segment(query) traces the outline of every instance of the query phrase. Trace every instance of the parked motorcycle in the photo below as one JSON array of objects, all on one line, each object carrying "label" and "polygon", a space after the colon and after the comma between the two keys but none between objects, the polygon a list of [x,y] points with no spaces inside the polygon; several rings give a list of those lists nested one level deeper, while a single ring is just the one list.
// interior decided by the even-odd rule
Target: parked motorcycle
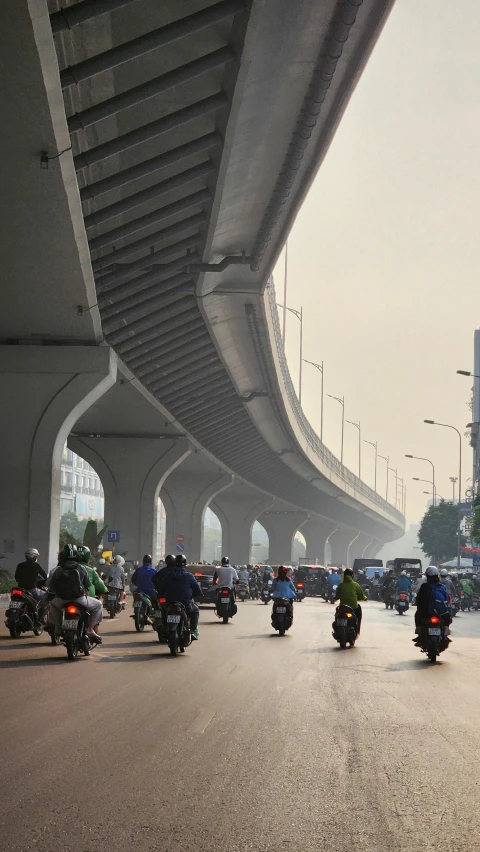
[{"label": "parked motorcycle", "polygon": [[401,592],[396,595],[395,600],[395,607],[399,615],[403,615],[409,608],[409,599],[407,594]]},{"label": "parked motorcycle", "polygon": [[271,593],[272,581],[268,581],[268,583],[263,585],[260,595],[260,598],[265,605],[269,602],[271,595]]},{"label": "parked motorcycle", "polygon": [[22,633],[33,631],[35,636],[40,636],[44,629],[46,622],[46,606],[41,613],[38,602],[27,590],[19,588],[13,588],[10,594],[10,602],[6,614],[5,624],[9,631],[12,638],[18,638]]},{"label": "parked motorcycle", "polygon": [[191,643],[190,617],[186,610],[185,606],[180,602],[176,602],[166,606],[166,614],[167,642],[172,656],[176,656],[179,650],[183,654],[186,649]]},{"label": "parked motorcycle", "polygon": [[296,595],[297,601],[303,602],[303,601],[306,596],[305,584],[302,582],[295,582]]},{"label": "parked motorcycle", "polygon": [[340,645],[340,649],[345,649],[348,643],[350,647],[354,646],[356,638],[358,634],[358,621],[353,609],[345,605],[339,604],[336,609],[335,619],[332,625],[333,630],[332,633],[333,637]]},{"label": "parked motorcycle", "polygon": [[133,592],[133,603],[134,613],[130,617],[134,619],[136,632],[143,632],[146,625],[151,624],[150,618],[153,614],[152,606],[150,598],[146,594],[139,591]]},{"label": "parked motorcycle", "polygon": [[240,582],[237,587],[237,596],[240,601],[244,602],[249,596],[249,592],[248,583]]},{"label": "parked motorcycle", "polygon": [[287,599],[279,598],[275,598],[273,602],[272,615],[272,625],[276,631],[277,629],[280,636],[283,636],[290,627],[292,623],[292,603]]},{"label": "parked motorcycle", "polygon": [[228,587],[221,587],[218,589],[215,608],[216,615],[223,620],[223,624],[227,624],[229,619],[235,615],[237,611],[237,607],[234,600],[233,591]]},{"label": "parked motorcycle", "polygon": [[445,624],[441,617],[432,614],[423,622],[419,636],[420,650],[427,655],[428,658],[433,664],[436,660],[437,656],[445,650],[448,646],[449,642],[445,629]]}]

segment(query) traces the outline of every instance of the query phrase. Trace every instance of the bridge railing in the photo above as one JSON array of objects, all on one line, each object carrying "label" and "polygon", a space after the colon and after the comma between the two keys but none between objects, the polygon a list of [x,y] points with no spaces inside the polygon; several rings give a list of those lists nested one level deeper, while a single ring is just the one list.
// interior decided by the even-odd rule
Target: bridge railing
[{"label": "bridge railing", "polygon": [[273,277],[267,283],[267,293],[270,309],[277,353],[284,385],[286,389],[289,402],[298,426],[306,441],[323,463],[358,494],[368,499],[403,524],[404,518],[401,512],[384,499],[351,471],[323,444],[306,417],[301,406],[291,378],[285,353],[278,312]]}]

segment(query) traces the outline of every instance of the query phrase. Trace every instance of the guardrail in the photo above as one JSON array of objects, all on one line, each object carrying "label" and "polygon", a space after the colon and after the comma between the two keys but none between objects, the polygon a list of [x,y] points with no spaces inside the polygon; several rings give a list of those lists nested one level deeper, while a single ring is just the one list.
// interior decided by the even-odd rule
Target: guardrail
[{"label": "guardrail", "polygon": [[270,279],[267,285],[267,291],[274,333],[274,337],[283,379],[290,405],[298,425],[306,441],[321,461],[358,494],[367,498],[403,524],[405,519],[402,513],[383,498],[340,462],[332,452],[323,444],[307,419],[299,402],[290,374],[286,358],[278,313],[275,290],[273,279]]}]

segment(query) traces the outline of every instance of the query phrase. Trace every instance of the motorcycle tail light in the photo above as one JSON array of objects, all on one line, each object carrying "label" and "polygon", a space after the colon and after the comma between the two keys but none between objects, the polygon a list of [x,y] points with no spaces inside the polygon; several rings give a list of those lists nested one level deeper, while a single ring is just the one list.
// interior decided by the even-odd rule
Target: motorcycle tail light
[{"label": "motorcycle tail light", "polygon": [[400,594],[400,598],[403,599],[407,598],[406,597],[406,594]]},{"label": "motorcycle tail light", "polygon": [[23,594],[22,590],[18,589],[14,588],[16,589],[11,590],[11,595],[14,596],[22,596]]},{"label": "motorcycle tail light", "polygon": [[77,614],[78,612],[78,611],[77,607],[73,605],[69,605],[68,607],[67,605],[67,613],[71,615],[73,614]]},{"label": "motorcycle tail light", "polygon": [[228,596],[229,594],[229,590],[225,589],[221,591],[221,594],[224,596]]},{"label": "motorcycle tail light", "polygon": [[431,616],[430,619],[430,623],[433,624],[438,624],[440,621],[439,617],[435,616]]},{"label": "motorcycle tail light", "polygon": [[303,588],[304,586],[304,584],[302,583],[297,583],[297,588]]},{"label": "motorcycle tail light", "polygon": [[166,598],[159,598],[159,604],[165,604],[166,602]]},{"label": "motorcycle tail light", "polygon": [[197,577],[201,577],[203,576],[201,572],[195,572],[194,576]]},{"label": "motorcycle tail light", "polygon": [[348,618],[352,618],[352,613],[346,613],[346,617]]}]

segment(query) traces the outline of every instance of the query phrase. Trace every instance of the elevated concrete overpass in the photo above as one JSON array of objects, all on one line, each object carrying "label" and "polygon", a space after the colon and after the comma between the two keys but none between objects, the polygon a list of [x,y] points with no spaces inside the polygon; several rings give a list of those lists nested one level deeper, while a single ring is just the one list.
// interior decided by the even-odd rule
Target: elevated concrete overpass
[{"label": "elevated concrete overpass", "polygon": [[[0,539],[11,562],[34,539],[54,562],[57,534],[59,452],[65,440],[81,441],[105,483],[108,512],[120,522],[133,551],[152,539],[157,494],[170,506],[169,544],[191,524],[185,540],[192,556],[201,555],[198,519],[211,501],[243,560],[249,518],[258,511],[275,538],[282,535],[281,515],[303,522],[318,557],[328,537],[341,562],[353,547],[363,552],[403,533],[403,517],[343,466],[320,442],[304,417],[294,393],[281,345],[269,276],[298,208],[327,150],[347,102],[392,4],[391,0],[355,0],[293,3],[286,0],[174,0],[81,0],[61,5],[43,0],[5,0],[0,45],[9,74],[2,98],[3,119],[12,130],[1,142],[5,174],[3,233],[9,235],[3,251],[4,309],[0,317],[2,387],[23,419],[20,430],[15,418],[4,423],[0,465],[5,483]],[[236,530],[236,509],[242,503],[243,521]]]}]

